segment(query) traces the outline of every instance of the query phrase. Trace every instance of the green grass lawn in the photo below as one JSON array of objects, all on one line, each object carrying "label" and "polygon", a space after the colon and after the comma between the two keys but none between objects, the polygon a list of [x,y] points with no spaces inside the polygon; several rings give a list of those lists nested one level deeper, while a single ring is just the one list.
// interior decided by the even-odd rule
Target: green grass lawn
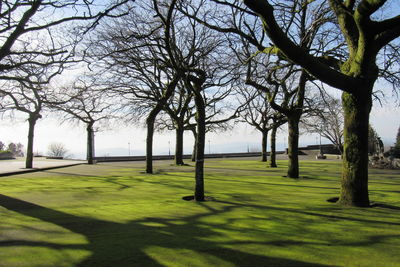
[{"label": "green grass lawn", "polygon": [[297,180],[282,177],[286,172],[286,161],[279,161],[280,168],[268,169],[267,164],[253,160],[207,160],[205,180],[206,194],[215,200],[199,203],[181,200],[183,196],[191,195],[194,184],[193,166],[174,167],[170,162],[155,162],[157,173],[153,175],[144,175],[142,163],[116,163],[91,166],[85,165],[0,178],[0,266],[253,266],[400,266],[400,172],[391,170],[370,170],[370,202],[377,204],[372,208],[346,208],[327,202],[328,198],[338,196],[341,163],[336,161],[301,161],[301,179]]}]

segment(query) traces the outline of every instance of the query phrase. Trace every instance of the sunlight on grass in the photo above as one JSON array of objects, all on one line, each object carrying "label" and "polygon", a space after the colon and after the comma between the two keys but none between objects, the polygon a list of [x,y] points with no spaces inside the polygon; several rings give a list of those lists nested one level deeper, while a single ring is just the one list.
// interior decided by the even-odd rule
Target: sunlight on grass
[{"label": "sunlight on grass", "polygon": [[370,195],[374,208],[345,208],[325,201],[339,194],[341,164],[337,161],[301,161],[301,178],[296,180],[283,177],[286,172],[286,161],[279,161],[279,168],[269,168],[267,164],[254,160],[215,160],[206,161],[205,183],[206,195],[214,197],[214,201],[196,203],[182,200],[183,196],[192,195],[194,185],[193,166],[175,166],[168,162],[156,162],[157,175],[144,174],[140,165],[130,168],[128,163],[103,164],[78,166],[50,171],[5,177],[0,179],[0,215],[2,219],[0,226],[0,266],[224,266],[398,266],[400,246],[400,172],[392,170],[370,170]]},{"label": "sunlight on grass", "polygon": [[191,266],[195,267],[212,266],[235,266],[235,264],[222,260],[216,256],[214,256],[206,252],[200,252],[187,249],[178,249],[162,247],[153,246],[146,249],[145,250],[148,255],[163,266],[180,267],[184,267]]}]

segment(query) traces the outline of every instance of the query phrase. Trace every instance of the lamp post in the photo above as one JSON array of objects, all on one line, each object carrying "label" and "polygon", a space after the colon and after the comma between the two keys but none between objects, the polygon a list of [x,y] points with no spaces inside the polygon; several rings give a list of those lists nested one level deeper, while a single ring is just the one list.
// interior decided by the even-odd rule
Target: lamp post
[{"label": "lamp post", "polygon": [[128,155],[130,156],[131,155],[130,150],[130,142],[128,142]]},{"label": "lamp post", "polygon": [[170,156],[171,155],[170,146],[170,141],[168,141],[168,155]]},{"label": "lamp post", "polygon": [[211,154],[210,141],[211,140],[208,140],[209,148],[209,154]]}]

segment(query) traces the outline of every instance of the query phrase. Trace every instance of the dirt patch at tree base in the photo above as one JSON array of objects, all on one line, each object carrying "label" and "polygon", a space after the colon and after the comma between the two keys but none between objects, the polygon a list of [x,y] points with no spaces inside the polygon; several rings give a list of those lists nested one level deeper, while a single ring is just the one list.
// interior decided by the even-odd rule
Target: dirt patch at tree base
[{"label": "dirt patch at tree base", "polygon": [[[189,195],[191,196],[186,196],[182,197],[183,200],[188,201],[196,201],[193,195]],[[203,201],[215,201],[215,198],[209,196],[205,196]]]},{"label": "dirt patch at tree base", "polygon": [[333,197],[326,200],[326,201],[331,203],[335,203],[338,202],[339,198],[340,197]]}]

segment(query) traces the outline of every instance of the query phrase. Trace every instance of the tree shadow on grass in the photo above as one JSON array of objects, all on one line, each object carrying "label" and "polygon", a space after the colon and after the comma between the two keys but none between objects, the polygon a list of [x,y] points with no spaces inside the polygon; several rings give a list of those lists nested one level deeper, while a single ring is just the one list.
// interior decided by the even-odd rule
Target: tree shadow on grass
[{"label": "tree shadow on grass", "polygon": [[392,210],[400,210],[400,207],[398,206],[390,205],[382,203],[374,203],[371,206],[373,209],[374,207],[381,208]]},{"label": "tree shadow on grass", "polygon": [[[0,242],[0,247],[15,246],[46,247],[60,250],[65,249],[82,249],[91,251],[91,255],[76,266],[164,266],[165,262],[161,262],[156,258],[163,255],[150,256],[145,248],[160,247],[164,249],[173,249],[178,254],[177,258],[168,254],[167,260],[170,266],[186,257],[186,261],[195,260],[196,254],[208,257],[212,260],[222,261],[240,266],[325,266],[323,265],[281,258],[264,256],[224,247],[224,243],[213,242],[205,240],[206,237],[214,237],[219,235],[200,220],[205,216],[220,214],[234,209],[238,205],[229,205],[221,209],[208,208],[208,212],[179,219],[148,218],[127,223],[119,223],[78,216],[62,212],[32,203],[0,194],[0,205],[12,211],[60,226],[73,232],[85,236],[88,241],[88,244],[60,244],[45,242],[35,242],[23,240],[5,241]],[[284,241],[280,245],[284,246],[297,245],[293,242]],[[218,225],[219,230],[224,225]]]},{"label": "tree shadow on grass", "polygon": [[[221,167],[211,166],[205,166],[205,169],[223,171],[229,170],[230,171],[237,171],[249,173],[249,169],[243,168],[232,168],[232,166]],[[264,169],[252,169],[251,172],[260,172],[265,174],[274,173],[275,176],[275,173],[279,173],[285,170],[280,169],[277,169],[268,168]]]},{"label": "tree shadow on grass", "polygon": [[335,187],[313,186],[306,185],[292,184],[276,183],[261,181],[248,181],[233,179],[228,179],[218,178],[210,176],[207,176],[207,179],[210,180],[220,181],[227,182],[245,184],[249,184],[249,185],[253,184],[266,185],[276,186],[283,187],[291,187],[300,188],[298,187],[306,188],[325,189],[331,189],[336,190],[339,188]]},{"label": "tree shadow on grass", "polygon": [[[331,215],[320,213],[317,211],[309,211],[301,209],[289,208],[279,207],[273,206],[257,205],[245,203],[238,203],[234,202],[217,200],[217,202],[233,205],[245,207],[257,208],[259,209],[274,210],[282,212],[289,212],[294,214],[305,215],[337,220],[350,221],[367,223],[382,224],[400,226],[400,222],[394,222],[379,220],[364,219],[358,218],[348,217],[337,215]],[[389,205],[381,204],[380,207],[385,208],[397,209],[398,207],[393,206]]]},{"label": "tree shadow on grass", "polygon": [[50,170],[44,170],[37,173],[42,173],[53,174],[66,176],[79,177],[99,178],[103,178],[105,176],[98,175],[86,174],[75,172],[65,172]]},{"label": "tree shadow on grass", "polygon": [[[77,177],[82,178],[82,177],[99,179],[98,181],[104,182],[112,184],[119,186],[119,190],[122,190],[133,187],[128,185],[127,185],[117,181],[123,176],[113,175],[107,175],[103,176],[97,175],[92,175],[76,173],[72,173],[56,171],[42,171],[45,173],[55,174],[59,175],[63,175],[71,177]],[[88,180],[90,179],[85,179]]]}]

